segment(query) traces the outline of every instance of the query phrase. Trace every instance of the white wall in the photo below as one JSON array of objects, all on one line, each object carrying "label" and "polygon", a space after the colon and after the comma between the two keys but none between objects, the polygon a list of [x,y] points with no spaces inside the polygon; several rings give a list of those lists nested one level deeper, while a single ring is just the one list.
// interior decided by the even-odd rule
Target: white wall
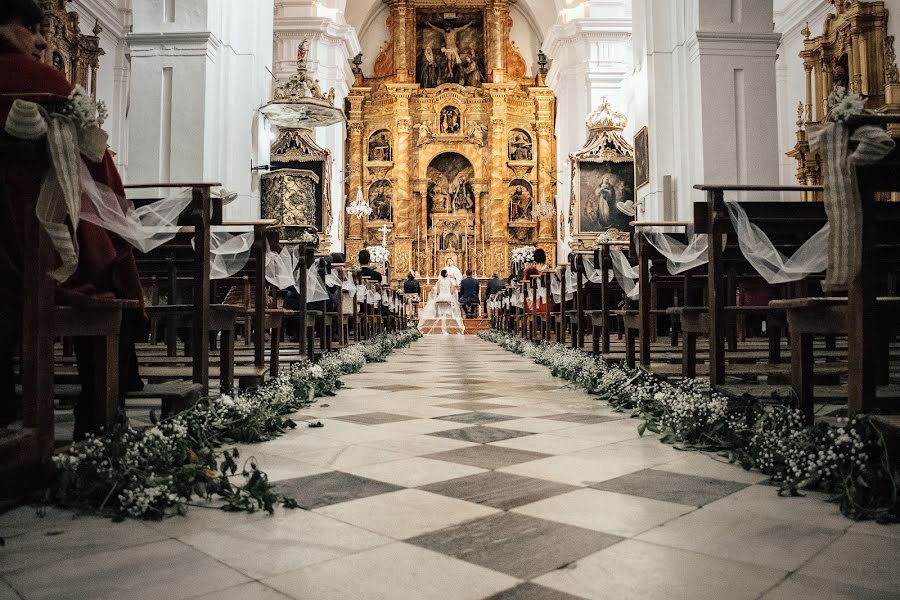
[{"label": "white wall", "polygon": [[220,182],[228,189],[238,192],[239,198],[226,208],[226,219],[256,218],[259,214],[258,178],[250,172],[251,163],[258,164],[260,140],[257,110],[270,99],[271,83],[267,70],[272,64],[273,0],[179,0],[171,4],[175,13],[166,16],[164,0],[140,0],[135,2],[133,32],[127,36],[132,58],[131,110],[128,182],[184,182],[203,181]]}]

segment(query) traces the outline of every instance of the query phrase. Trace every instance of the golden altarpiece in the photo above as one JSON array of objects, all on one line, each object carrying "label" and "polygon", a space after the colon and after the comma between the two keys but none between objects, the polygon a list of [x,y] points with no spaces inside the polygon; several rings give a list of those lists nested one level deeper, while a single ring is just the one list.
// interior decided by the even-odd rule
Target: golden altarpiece
[{"label": "golden altarpiece", "polygon": [[92,31],[93,35],[85,35],[80,32],[79,17],[77,12],[67,11],[67,6],[72,0],[41,0],[40,4],[43,12],[42,29],[48,41],[47,61],[62,72],[71,83],[80,85],[92,95],[96,96],[97,73],[99,66],[99,57],[106,53],[100,46],[99,34],[103,31],[97,22]]},{"label": "golden altarpiece", "polygon": [[[887,114],[900,114],[900,84],[894,47],[894,38],[886,33],[889,14],[884,1],[864,2],[860,0],[828,0],[835,6],[835,12],[827,17],[820,35],[813,37],[808,25],[803,31],[804,47],[799,56],[803,59],[806,77],[805,101],[800,101],[797,110],[797,144],[787,155],[797,160],[797,179],[803,185],[822,185],[822,175],[818,157],[810,150],[808,134],[828,119],[828,97],[837,86],[864,97],[868,109]],[[900,138],[900,130],[893,128],[890,132],[893,137]]]},{"label": "golden altarpiece", "polygon": [[549,261],[556,260],[556,214],[539,219],[534,208],[541,202],[553,204],[556,145],[554,130],[556,101],[545,81],[546,66],[543,60],[537,77],[526,77],[525,61],[510,38],[510,0],[383,0],[391,6],[386,22],[391,35],[375,60],[373,78],[364,77],[356,60],[355,81],[347,100],[347,198],[355,197],[361,189],[373,212],[365,219],[346,214],[346,252],[352,257],[365,246],[381,244],[386,235],[394,275],[401,279],[412,268],[425,277],[434,276],[450,257],[464,271],[468,268],[480,276],[509,272],[511,249],[528,244],[546,249]]}]

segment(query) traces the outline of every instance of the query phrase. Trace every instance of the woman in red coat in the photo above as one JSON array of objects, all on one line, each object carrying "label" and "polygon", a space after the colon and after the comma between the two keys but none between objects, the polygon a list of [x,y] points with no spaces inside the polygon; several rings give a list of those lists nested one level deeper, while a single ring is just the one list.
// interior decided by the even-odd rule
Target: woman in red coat
[{"label": "woman in red coat", "polygon": [[[48,160],[44,152],[20,152],[20,148],[36,149],[36,144],[24,144],[4,132],[0,132],[0,280],[3,284],[0,288],[0,425],[7,424],[16,418],[14,383],[12,371],[13,359],[20,343],[22,296],[22,263],[29,258],[30,249],[22,246],[21,232],[27,219],[33,218],[41,185],[48,168]],[[42,62],[47,45],[40,31],[41,9],[31,0],[3,0],[0,4],[0,126],[5,125],[13,101],[18,98],[49,105],[65,103],[74,88],[60,71]],[[131,248],[122,240],[95,225],[80,221],[76,234],[80,250],[76,272],[57,290],[57,303],[65,304],[74,295],[102,295],[142,301],[143,295]],[[123,315],[123,329],[120,341],[120,380],[123,390],[141,386],[134,351],[134,342],[143,326],[143,310]],[[76,340],[76,351],[82,383],[82,398],[76,408],[76,434],[83,435],[92,401],[91,359],[84,344]],[[124,197],[125,193],[110,155],[107,151],[100,162],[94,163],[82,156],[93,178]]]}]

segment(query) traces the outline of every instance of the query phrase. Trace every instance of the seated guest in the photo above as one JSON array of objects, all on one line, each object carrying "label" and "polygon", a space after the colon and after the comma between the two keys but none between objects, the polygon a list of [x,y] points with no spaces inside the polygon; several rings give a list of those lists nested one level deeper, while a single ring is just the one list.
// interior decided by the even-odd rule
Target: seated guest
[{"label": "seated guest", "polygon": [[538,276],[547,269],[546,260],[546,253],[543,249],[539,248],[534,251],[533,262],[526,267],[523,274],[523,281],[527,281],[536,276]]},{"label": "seated guest", "polygon": [[421,288],[419,283],[416,279],[414,274],[411,270],[408,274],[407,279],[404,283],[403,290],[405,294],[414,294],[418,295],[421,294]]},{"label": "seated guest", "polygon": [[494,273],[492,277],[487,284],[485,296],[485,315],[487,312],[487,305],[486,307],[487,300],[500,291],[506,288],[506,284],[505,280],[501,279],[497,273]]},{"label": "seated guest", "polygon": [[[12,357],[18,348],[22,322],[22,266],[31,249],[23,248],[20,236],[28,220],[35,218],[34,213],[49,164],[46,155],[24,156],[13,149],[23,141],[0,132],[0,278],[4,283],[0,292],[0,423],[8,423],[16,418],[12,374]],[[42,11],[33,0],[3,0],[0,4],[0,123],[5,123],[15,99],[57,105],[67,102],[74,88],[59,70],[41,62],[48,44],[40,32]],[[91,223],[80,221],[74,235],[78,249],[76,270],[57,290],[56,303],[67,304],[76,296],[103,296],[137,300],[143,308],[143,294],[131,247],[118,237]],[[143,385],[138,375],[134,342],[145,333],[146,319],[142,309],[124,311],[119,343],[120,394]],[[82,391],[75,409],[75,439],[83,438],[92,419],[94,399],[93,356],[88,340],[75,339],[75,346]],[[110,153],[96,147],[93,159],[81,154],[90,176],[124,198],[125,192]],[[48,142],[42,139],[39,143],[44,148]]]},{"label": "seated guest", "polygon": [[363,249],[358,253],[358,261],[361,268],[361,273],[363,277],[367,277],[375,282],[380,283],[383,278],[382,274],[370,267],[371,259],[370,251]]},{"label": "seated guest", "polygon": [[468,317],[473,317],[480,300],[479,295],[480,288],[479,283],[472,275],[471,270],[467,270],[465,279],[460,284],[460,301]]}]

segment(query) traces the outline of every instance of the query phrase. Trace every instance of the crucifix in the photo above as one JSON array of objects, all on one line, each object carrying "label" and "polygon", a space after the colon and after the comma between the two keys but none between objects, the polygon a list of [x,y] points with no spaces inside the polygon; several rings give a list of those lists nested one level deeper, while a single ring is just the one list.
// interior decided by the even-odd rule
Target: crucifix
[{"label": "crucifix", "polygon": [[385,249],[387,246],[387,237],[389,230],[386,224],[382,226],[380,230],[382,234],[382,245]]}]

